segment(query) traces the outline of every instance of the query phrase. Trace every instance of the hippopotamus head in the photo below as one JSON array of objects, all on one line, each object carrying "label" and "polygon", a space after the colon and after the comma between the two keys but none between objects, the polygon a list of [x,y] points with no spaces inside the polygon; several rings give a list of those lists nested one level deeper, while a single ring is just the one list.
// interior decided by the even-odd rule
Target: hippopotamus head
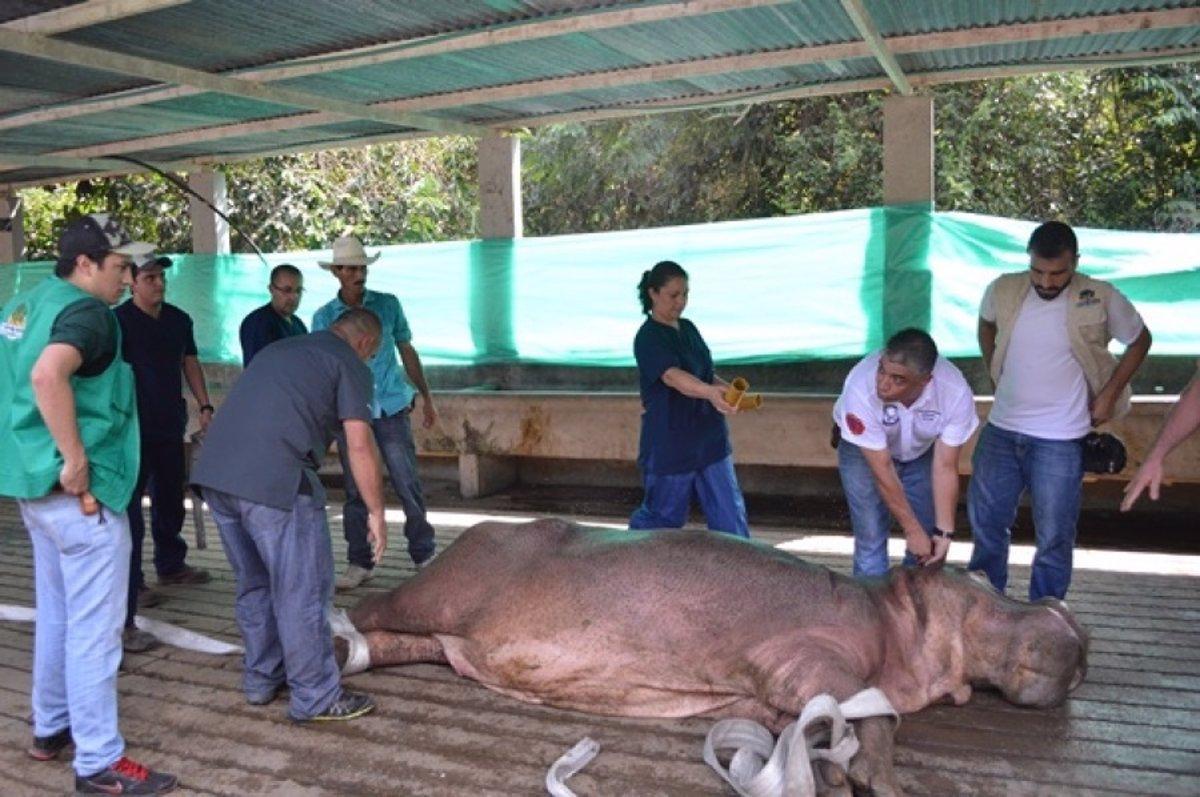
[{"label": "hippopotamus head", "polygon": [[1044,598],[1034,603],[1018,601],[998,593],[981,573],[966,574],[967,586],[979,596],[966,618],[965,631],[982,677],[1008,700],[1017,705],[1046,708],[1058,705],[1084,680],[1087,668],[1088,635],[1064,602],[1053,598]]},{"label": "hippopotamus head", "polygon": [[992,686],[1013,704],[1042,708],[1059,705],[1086,675],[1088,635],[1064,602],[1049,598],[1033,603],[1014,600],[998,593],[982,575],[947,566],[940,568],[894,569],[889,589],[896,605],[912,605],[918,627],[922,628],[926,654],[937,662],[926,661],[925,673],[939,672],[940,677],[930,679],[924,698],[931,701],[947,694],[960,704],[970,697],[970,686]]}]

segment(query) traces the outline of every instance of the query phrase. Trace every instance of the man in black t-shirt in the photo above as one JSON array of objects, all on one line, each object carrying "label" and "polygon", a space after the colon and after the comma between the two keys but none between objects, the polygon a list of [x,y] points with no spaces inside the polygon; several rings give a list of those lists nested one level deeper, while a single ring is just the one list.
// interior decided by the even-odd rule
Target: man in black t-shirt
[{"label": "man in black t-shirt", "polygon": [[134,618],[138,606],[154,606],[163,596],[147,588],[142,570],[142,550],[145,530],[141,504],[143,495],[148,491],[151,499],[151,529],[154,542],[154,563],[160,585],[207,583],[208,572],[186,565],[187,544],[183,539],[185,462],[184,439],[187,421],[187,409],[181,388],[185,378],[199,408],[199,426],[203,432],[214,414],[197,354],[191,318],[182,310],[164,301],[166,282],[164,269],[172,264],[170,259],[149,254],[135,258],[135,275],[130,299],[115,309],[123,333],[122,346],[124,358],[134,369],[141,440],[141,469],[129,507],[129,520],[132,542],[129,593],[124,641],[126,650],[139,652],[155,645],[153,637],[134,628]]}]

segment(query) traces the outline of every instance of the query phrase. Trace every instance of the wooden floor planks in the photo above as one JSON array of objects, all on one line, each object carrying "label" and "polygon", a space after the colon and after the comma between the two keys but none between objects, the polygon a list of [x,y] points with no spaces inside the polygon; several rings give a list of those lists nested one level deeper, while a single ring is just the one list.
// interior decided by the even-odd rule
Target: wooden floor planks
[{"label": "wooden floor planks", "polygon": [[[634,720],[591,716],[518,702],[461,679],[447,668],[423,664],[356,675],[350,682],[378,698],[379,712],[351,723],[299,728],[286,720],[282,701],[261,709],[247,705],[240,694],[240,660],[163,648],[127,658],[119,681],[122,727],[132,755],[182,776],[181,794],[258,795],[531,795],[541,793],[547,765],[586,735],[601,742],[601,754],[570,782],[579,795],[721,795],[731,793],[699,758],[708,721]],[[1013,708],[991,693],[978,693],[965,707],[936,706],[905,718],[897,734],[896,766],[901,782],[911,795],[1085,795],[1200,794],[1200,578],[1079,571],[1068,602],[1092,635],[1089,676],[1064,707],[1047,712]],[[0,622],[0,771],[6,775],[6,796],[68,792],[71,776],[67,763],[34,763],[27,756],[32,626]],[[205,585],[168,588],[169,601],[145,614],[227,641],[239,642],[232,614],[233,579],[214,532],[209,550],[191,552],[189,562],[212,571],[215,580]],[[30,545],[13,504],[0,501],[0,603],[32,604]],[[386,589],[414,572],[404,555],[392,553],[369,588],[336,601],[346,607],[368,592]],[[755,535],[775,544],[797,537],[799,529],[773,529]],[[1028,569],[1014,568],[1010,593],[1020,595],[1027,589]],[[846,572],[847,557],[823,555],[807,558]],[[450,544],[462,527],[439,527],[439,546]],[[331,517],[336,560],[341,561],[340,518]]]}]

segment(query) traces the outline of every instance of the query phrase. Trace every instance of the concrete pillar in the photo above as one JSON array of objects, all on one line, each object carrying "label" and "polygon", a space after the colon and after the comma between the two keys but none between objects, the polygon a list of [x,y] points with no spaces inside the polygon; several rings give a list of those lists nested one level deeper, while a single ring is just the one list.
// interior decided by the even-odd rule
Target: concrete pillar
[{"label": "concrete pillar", "polygon": [[522,215],[520,173],[520,141],[516,138],[489,134],[478,141],[478,167],[480,186],[480,229],[483,240],[472,244],[470,255],[471,293],[469,300],[470,328],[477,363],[510,363],[518,354],[514,336],[513,318],[514,242],[522,236]]},{"label": "concrete pillar", "polygon": [[934,195],[933,98],[928,96],[896,96],[886,98],[883,107],[884,118],[883,131],[883,169],[884,173],[883,196],[885,206],[923,202],[932,204]]},{"label": "concrete pillar", "polygon": [[478,169],[480,185],[480,221],[481,237],[485,239],[507,238],[512,239],[522,237],[523,227],[520,170],[520,141],[516,137],[493,134],[480,139],[478,146]]},{"label": "concrete pillar", "polygon": [[[193,197],[189,197],[189,211],[192,224],[192,244],[193,254],[230,254],[230,244],[228,223],[202,202]],[[224,174],[206,168],[188,175],[188,186],[223,212],[227,211],[226,186]]]},{"label": "concrete pillar", "polygon": [[516,464],[511,457],[481,454],[465,453],[458,456],[460,491],[463,498],[476,498],[486,496],[504,490],[516,481]]},{"label": "concrete pillar", "polygon": [[934,201],[933,99],[927,96],[891,96],[884,101],[883,140],[884,144],[883,223],[884,260],[883,267],[883,293],[879,319],[880,343],[902,328],[913,327],[930,331],[932,319],[932,282],[928,259]]},{"label": "concrete pillar", "polygon": [[15,192],[0,191],[0,264],[10,264],[24,261],[23,211],[20,198]]}]

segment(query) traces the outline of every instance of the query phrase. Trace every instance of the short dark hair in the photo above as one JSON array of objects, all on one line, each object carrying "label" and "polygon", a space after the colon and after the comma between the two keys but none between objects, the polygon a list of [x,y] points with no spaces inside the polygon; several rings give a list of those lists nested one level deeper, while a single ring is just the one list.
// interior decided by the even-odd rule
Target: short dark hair
[{"label": "short dark hair", "polygon": [[1050,221],[1042,224],[1034,230],[1027,245],[1027,252],[1043,258],[1053,258],[1061,256],[1065,252],[1069,252],[1074,256],[1078,256],[1078,244],[1076,236],[1072,228],[1066,223],[1059,221]]},{"label": "short dark hair", "polygon": [[659,290],[670,280],[676,278],[688,279],[688,274],[679,264],[673,261],[666,260],[656,263],[650,270],[644,271],[638,286],[638,292],[644,314],[649,315],[652,309],[652,300],[649,294],[650,289]]},{"label": "short dark hair", "polygon": [[932,372],[938,357],[938,350],[935,342],[927,332],[916,328],[906,328],[894,334],[886,343],[884,355],[889,361],[908,367],[921,375],[926,375]]},{"label": "short dark hair", "polygon": [[291,264],[284,263],[276,266],[270,271],[269,280],[273,285],[279,274],[288,274],[302,279],[302,273],[297,267]]},{"label": "short dark hair", "polygon": [[99,251],[87,253],[79,253],[66,257],[61,256],[57,258],[55,265],[54,272],[55,276],[64,279],[69,278],[74,272],[76,268],[78,254],[84,254],[90,259],[99,265],[102,265],[105,258],[111,252],[107,251]]}]

